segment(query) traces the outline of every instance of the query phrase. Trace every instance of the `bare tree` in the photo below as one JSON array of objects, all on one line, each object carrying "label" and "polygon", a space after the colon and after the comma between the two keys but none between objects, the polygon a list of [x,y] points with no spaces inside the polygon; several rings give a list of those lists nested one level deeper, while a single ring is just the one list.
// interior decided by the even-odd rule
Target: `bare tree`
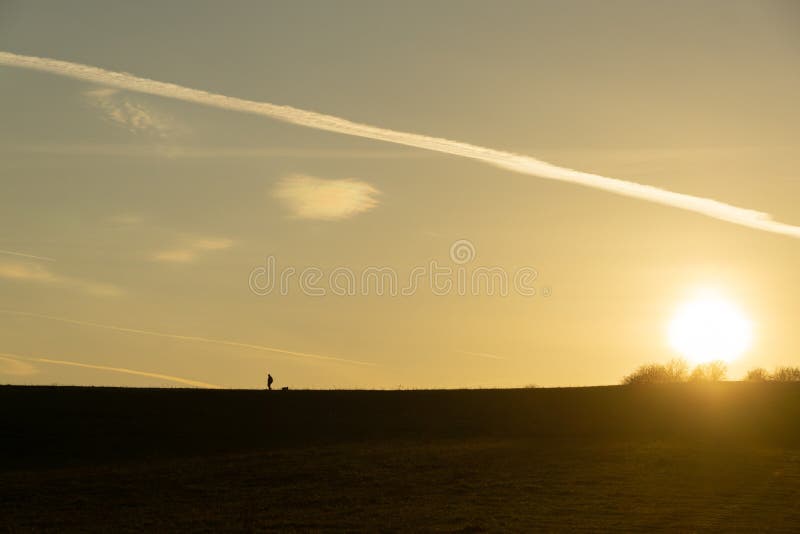
[{"label": "bare tree", "polygon": [[771,376],[767,370],[763,368],[755,368],[748,371],[745,380],[752,382],[765,382],[771,380]]},{"label": "bare tree", "polygon": [[681,359],[673,359],[665,365],[661,364],[648,364],[640,366],[636,371],[624,377],[622,383],[627,385],[642,384],[675,383],[687,381],[688,373],[688,365],[686,361]]},{"label": "bare tree", "polygon": [[725,379],[727,375],[727,366],[722,360],[717,360],[704,364],[697,365],[691,374],[690,381],[695,382],[717,382]]},{"label": "bare tree", "polygon": [[775,370],[772,376],[772,380],[780,382],[796,382],[800,381],[800,368],[796,367],[780,367]]},{"label": "bare tree", "polygon": [[727,366],[723,361],[719,360],[696,366],[690,374],[688,363],[683,359],[674,359],[665,364],[648,364],[640,366],[637,370],[623,378],[622,383],[626,385],[643,384],[654,384],[696,382],[717,382],[725,379],[727,374]]}]

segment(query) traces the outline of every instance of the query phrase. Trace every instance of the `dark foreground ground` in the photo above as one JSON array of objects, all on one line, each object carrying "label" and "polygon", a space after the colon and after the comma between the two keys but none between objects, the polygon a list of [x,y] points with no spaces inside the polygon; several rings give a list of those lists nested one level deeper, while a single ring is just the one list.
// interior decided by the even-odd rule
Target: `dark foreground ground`
[{"label": "dark foreground ground", "polygon": [[800,387],[789,384],[724,383],[712,385],[456,391],[222,391],[36,387],[0,387],[0,531],[60,530],[83,531],[262,530],[301,531],[325,529],[356,530],[536,531],[543,530],[797,531],[800,526]]}]

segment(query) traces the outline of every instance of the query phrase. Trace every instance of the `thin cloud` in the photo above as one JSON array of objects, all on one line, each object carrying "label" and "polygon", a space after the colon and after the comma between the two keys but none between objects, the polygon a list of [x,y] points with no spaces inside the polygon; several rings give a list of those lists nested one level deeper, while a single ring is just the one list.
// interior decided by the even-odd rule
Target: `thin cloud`
[{"label": "thin cloud", "polygon": [[14,354],[0,353],[1,359],[17,359],[19,363],[30,362],[68,366],[120,373],[158,379],[177,383],[193,387],[213,389],[223,389],[219,385],[158,373],[130,369],[126,368],[89,364],[79,362],[22,356]]},{"label": "thin cloud", "polygon": [[454,352],[461,354],[477,357],[488,359],[497,360],[507,360],[507,358],[502,356],[497,355],[488,353],[467,351],[461,350],[457,350]]},{"label": "thin cloud", "polygon": [[7,255],[15,256],[30,259],[32,259],[49,262],[55,262],[56,260],[52,258],[48,257],[30,254],[20,252],[16,251],[6,250],[0,250],[0,254]]},{"label": "thin cloud", "polygon": [[282,202],[294,217],[303,219],[320,220],[337,220],[350,218],[356,215],[370,210],[378,205],[378,201],[375,197],[379,194],[378,190],[368,183],[354,179],[326,180],[305,175],[290,175],[279,181],[273,190],[273,196]]},{"label": "thin cloud", "polygon": [[192,245],[196,250],[208,250],[206,251],[224,250],[230,248],[233,244],[232,240],[225,238],[200,238],[193,242]]},{"label": "thin cloud", "polygon": [[230,158],[234,159],[247,158],[270,159],[331,159],[335,160],[348,159],[422,159],[430,155],[402,147],[380,150],[367,150],[335,148],[260,147],[256,148],[211,146],[207,147],[197,146],[172,145],[160,142],[156,144],[69,144],[10,145],[8,149],[25,153],[63,155],[87,155],[133,157],[160,157],[168,159],[211,159]]},{"label": "thin cloud", "polygon": [[95,296],[104,297],[116,297],[125,293],[122,289],[111,284],[101,283],[63,275],[55,273],[41,264],[17,262],[0,262],[0,279],[39,284],[76,289]]},{"label": "thin cloud", "polygon": [[172,249],[168,250],[160,251],[154,254],[152,258],[154,261],[170,263],[189,263],[195,260],[198,256],[197,252],[191,249]]},{"label": "thin cloud", "polygon": [[0,262],[0,278],[14,280],[49,283],[55,283],[59,278],[42,265],[36,264],[16,262]]},{"label": "thin cloud", "polygon": [[103,112],[105,118],[125,128],[132,133],[140,133],[153,134],[163,138],[175,129],[170,121],[139,103],[122,94],[119,89],[99,88],[84,92],[84,96],[89,100],[91,104]]},{"label": "thin cloud", "polygon": [[800,239],[800,226],[774,221],[769,214],[720,202],[712,199],[678,193],[655,187],[561,167],[527,156],[451,140],[382,128],[354,122],[338,117],[271,103],[251,101],[203,91],[66,61],[0,52],[0,65],[47,72],[112,87],[186,101],[218,108],[260,115],[289,123],[342,134],[399,144],[476,160],[505,169],[532,176],[576,184],[617,194],[698,213],[712,218],[755,229]]},{"label": "thin cloud", "polygon": [[136,226],[141,225],[144,221],[144,217],[134,214],[117,214],[119,215],[114,215],[108,218],[108,222],[118,226]]},{"label": "thin cloud", "polygon": [[20,360],[5,354],[0,353],[0,375],[23,376],[29,376],[38,373],[38,370],[31,364]]},{"label": "thin cloud", "polygon": [[233,246],[234,242],[226,238],[199,238],[190,241],[181,246],[171,249],[159,251],[153,254],[152,260],[160,262],[173,263],[189,263],[194,261],[203,255],[210,252],[225,250]]},{"label": "thin cloud", "polygon": [[174,334],[104,324],[28,312],[14,310],[0,309],[0,313],[11,315],[49,320],[70,324],[104,329],[121,332],[145,335],[185,341],[215,344],[264,352],[268,352],[297,357],[348,364],[368,366],[374,366],[374,363],[310,353],[287,350],[275,347],[245,343],[235,341]]}]

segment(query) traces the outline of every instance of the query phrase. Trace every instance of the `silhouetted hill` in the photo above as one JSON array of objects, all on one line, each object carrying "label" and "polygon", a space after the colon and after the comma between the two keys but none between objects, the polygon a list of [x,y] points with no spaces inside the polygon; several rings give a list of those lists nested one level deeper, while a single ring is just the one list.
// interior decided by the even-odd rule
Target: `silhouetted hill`
[{"label": "silhouetted hill", "polygon": [[721,383],[717,384],[545,389],[433,391],[231,391],[49,387],[0,387],[0,531],[21,532],[45,530],[91,532],[221,531],[512,531],[794,531],[800,522],[797,495],[800,478],[800,388],[797,384]]},{"label": "silhouetted hill", "polygon": [[48,387],[0,386],[0,460],[3,466],[68,463],[107,458],[203,454],[366,440],[409,440],[460,439],[477,437],[606,440],[657,439],[750,441],[776,445],[800,445],[800,386],[793,384],[721,383],[717,384],[535,389],[373,391],[281,391]]}]

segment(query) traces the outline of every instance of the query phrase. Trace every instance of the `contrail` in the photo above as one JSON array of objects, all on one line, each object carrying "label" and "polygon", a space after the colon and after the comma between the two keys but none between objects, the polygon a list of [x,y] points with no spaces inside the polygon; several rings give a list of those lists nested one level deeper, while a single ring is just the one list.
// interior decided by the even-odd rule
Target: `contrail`
[{"label": "contrail", "polygon": [[265,116],[293,124],[359,137],[399,144],[476,160],[520,173],[543,178],[572,183],[694,212],[710,217],[747,227],[800,239],[800,227],[772,220],[769,214],[724,203],[711,199],[674,192],[655,187],[561,167],[527,156],[440,138],[382,128],[354,122],[338,117],[271,103],[251,101],[138,77],[133,75],[65,61],[0,52],[0,65],[42,71],[126,90],[176,99],[219,108]]},{"label": "contrail", "polygon": [[270,352],[299,357],[342,363],[366,366],[374,366],[374,363],[303,352],[292,351],[279,348],[219,339],[182,335],[153,331],[130,328],[78,320],[28,312],[13,310],[0,309],[0,313],[11,315],[36,318],[83,326],[106,329],[121,332],[138,334],[194,342],[208,343],[266,352]]},{"label": "contrail", "polygon": [[4,353],[0,353],[0,357],[30,362],[70,366],[122,373],[127,374],[155,378],[178,383],[194,387],[214,389],[222,389],[222,386],[189,379],[156,373],[134,370],[130,369],[90,364],[70,361],[58,360],[43,358],[27,357],[14,354]]},{"label": "contrail", "polygon": [[0,250],[0,254],[18,256],[16,257],[21,257],[38,260],[50,262],[55,262],[56,260],[52,258],[23,253],[14,251],[6,250]]}]

